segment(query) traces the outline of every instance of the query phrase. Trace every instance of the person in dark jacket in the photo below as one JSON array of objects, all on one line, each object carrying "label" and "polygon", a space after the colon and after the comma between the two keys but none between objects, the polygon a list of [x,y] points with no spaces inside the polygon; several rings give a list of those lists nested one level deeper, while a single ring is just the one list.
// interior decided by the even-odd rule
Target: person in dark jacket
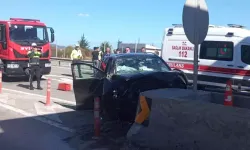
[{"label": "person in dark jacket", "polygon": [[36,43],[32,43],[32,49],[28,51],[27,56],[28,54],[29,60],[29,65],[30,69],[29,78],[30,86],[30,90],[34,90],[33,81],[34,75],[36,76],[37,82],[37,89],[42,90],[41,86],[40,85],[41,72],[40,63],[40,58],[42,55],[41,51],[39,50],[38,49],[37,45]]},{"label": "person in dark jacket", "polygon": [[104,59],[105,58],[111,55],[111,49],[108,47],[107,47],[103,56],[103,61]]}]

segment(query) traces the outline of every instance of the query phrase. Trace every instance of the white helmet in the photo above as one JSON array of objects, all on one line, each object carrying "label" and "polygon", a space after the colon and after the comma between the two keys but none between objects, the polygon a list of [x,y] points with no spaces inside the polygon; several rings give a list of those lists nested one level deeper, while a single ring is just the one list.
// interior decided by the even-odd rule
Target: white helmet
[{"label": "white helmet", "polygon": [[36,43],[32,43],[31,45],[32,47],[36,47],[38,45]]},{"label": "white helmet", "polygon": [[75,47],[79,47],[79,44],[75,44]]}]

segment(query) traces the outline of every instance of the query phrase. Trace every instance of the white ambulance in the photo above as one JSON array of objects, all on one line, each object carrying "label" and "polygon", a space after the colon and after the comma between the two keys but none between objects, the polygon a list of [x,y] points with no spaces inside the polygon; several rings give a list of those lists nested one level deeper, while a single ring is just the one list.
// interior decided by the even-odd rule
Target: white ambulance
[{"label": "white ambulance", "polygon": [[[225,87],[226,82],[230,79],[232,79],[234,88],[238,88],[245,89],[250,87],[250,30],[246,29],[240,25],[230,24],[227,26],[219,26],[209,25],[208,33],[204,42],[199,45],[198,59],[199,63],[198,72],[198,81],[199,87],[213,86],[218,87]],[[193,76],[193,67],[194,49],[194,45],[188,41],[184,32],[182,25],[173,25],[173,27],[165,29],[162,46],[162,57],[168,64],[172,68],[174,68],[184,72],[188,78],[189,82],[192,82]]]}]

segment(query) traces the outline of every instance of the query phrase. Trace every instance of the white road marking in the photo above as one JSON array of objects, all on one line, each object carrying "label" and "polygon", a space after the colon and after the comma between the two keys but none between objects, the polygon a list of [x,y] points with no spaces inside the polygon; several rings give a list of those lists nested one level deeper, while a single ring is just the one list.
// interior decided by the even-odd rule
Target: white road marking
[{"label": "white road marking", "polygon": [[72,84],[73,82],[73,80],[71,79],[65,78],[61,78],[59,79],[63,82],[66,82]]},{"label": "white road marking", "polygon": [[61,66],[53,66],[53,67],[65,69],[70,69],[71,71],[71,67]]},{"label": "white road marking", "polygon": [[9,98],[9,94],[3,93],[1,93],[0,96],[0,102],[10,105],[14,106],[16,104],[15,99],[13,99]]},{"label": "white road marking", "polygon": [[37,115],[45,116],[45,115],[49,117],[47,118],[51,118],[51,119],[56,121],[62,123],[62,122],[59,118],[58,114],[56,112],[53,108],[52,106],[44,106],[44,104],[38,103],[34,103],[34,105]]},{"label": "white road marking", "polygon": [[31,113],[29,113],[23,110],[13,107],[3,103],[0,103],[0,107],[2,107],[9,110],[13,111],[22,115],[26,117],[31,117],[36,120],[50,125],[61,129],[68,132],[74,133],[75,131],[75,130],[64,126],[61,124],[56,122],[43,117],[37,116]]},{"label": "white road marking", "polygon": [[[71,79],[62,78],[58,79],[51,79],[52,81],[56,81],[60,83],[63,82],[65,82],[73,84],[73,80]],[[49,78],[43,77],[43,79],[47,80]]]},{"label": "white road marking", "polygon": [[8,98],[9,100],[8,94],[1,94],[0,97],[0,102],[7,104],[8,102]]},{"label": "white road marking", "polygon": [[73,81],[72,77],[69,77],[57,75],[50,74],[52,75],[45,75],[41,78],[48,80],[47,79],[51,77],[57,77],[61,79],[57,79],[51,78],[51,80],[61,82],[65,82],[63,81],[69,82],[73,82]]},{"label": "white road marking", "polygon": [[[56,79],[50,78],[52,81],[62,82],[61,81],[60,79]],[[49,78],[50,77],[42,77],[43,79],[48,80]]]},{"label": "white road marking", "polygon": [[47,77],[49,77],[47,76],[54,77],[65,78],[72,79],[72,77],[70,77],[58,75],[48,74],[50,75],[43,75]]},{"label": "white road marking", "polygon": [[[30,93],[16,90],[4,88],[1,88],[4,90],[18,93],[25,94],[38,97],[45,98],[47,97],[42,95]],[[50,99],[55,101],[64,103],[74,105],[75,107],[76,103],[75,102],[62,99],[51,97],[52,98]]]}]

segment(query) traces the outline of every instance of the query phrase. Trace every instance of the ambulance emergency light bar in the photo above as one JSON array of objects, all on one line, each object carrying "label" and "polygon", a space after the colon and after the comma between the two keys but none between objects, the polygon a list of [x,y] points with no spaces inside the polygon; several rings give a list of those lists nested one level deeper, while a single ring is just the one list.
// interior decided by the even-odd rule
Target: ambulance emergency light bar
[{"label": "ambulance emergency light bar", "polygon": [[236,28],[244,28],[246,26],[234,24],[228,24],[229,27]]},{"label": "ambulance emergency light bar", "polygon": [[183,25],[181,24],[171,24],[175,27],[183,27]]},{"label": "ambulance emergency light bar", "polygon": [[34,19],[30,19],[16,18],[10,18],[10,20],[15,21],[25,21],[36,22],[40,22],[40,20]]},{"label": "ambulance emergency light bar", "polygon": [[234,35],[234,33],[232,32],[228,32],[226,36],[227,37],[233,37]]}]

